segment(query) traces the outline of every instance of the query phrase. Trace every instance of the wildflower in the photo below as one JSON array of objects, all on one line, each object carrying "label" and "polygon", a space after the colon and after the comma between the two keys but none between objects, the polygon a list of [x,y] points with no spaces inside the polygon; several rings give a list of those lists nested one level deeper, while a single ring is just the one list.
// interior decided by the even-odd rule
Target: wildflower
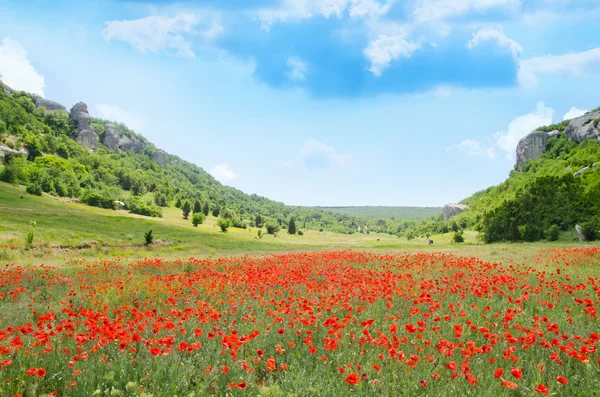
[{"label": "wildflower", "polygon": [[345,382],[351,385],[355,385],[359,383],[360,382],[360,378],[358,374],[359,373],[353,372],[346,377]]}]

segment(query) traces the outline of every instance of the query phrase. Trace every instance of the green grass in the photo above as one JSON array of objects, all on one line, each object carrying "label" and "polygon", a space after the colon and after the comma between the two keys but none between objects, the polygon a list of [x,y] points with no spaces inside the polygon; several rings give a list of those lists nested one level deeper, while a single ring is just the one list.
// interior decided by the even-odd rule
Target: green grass
[{"label": "green grass", "polygon": [[[440,251],[479,257],[488,260],[514,260],[535,254],[541,247],[578,245],[572,232],[562,236],[569,240],[555,243],[513,244],[501,244],[485,245],[479,241],[475,232],[466,231],[464,244],[452,243],[452,233],[432,237],[435,245],[429,246],[424,239],[407,240],[386,234],[344,234],[306,230],[304,236],[289,235],[283,229],[277,237],[266,235],[259,241],[256,228],[240,229],[230,228],[227,233],[221,232],[215,224],[217,218],[209,216],[203,224],[196,228],[187,220],[182,219],[181,212],[178,208],[164,208],[162,218],[151,218],[130,214],[126,211],[114,211],[87,206],[44,194],[41,198],[26,194],[23,187],[0,182],[0,260],[4,262],[18,262],[24,264],[36,264],[41,262],[49,264],[63,263],[78,258],[134,258],[159,256],[164,258],[222,256],[250,254],[256,255],[279,252],[353,249],[357,250],[400,251],[412,252],[421,251]],[[24,240],[32,221],[36,221],[35,236],[31,249],[26,249]],[[144,246],[144,233],[151,229],[155,237],[155,245],[148,247]]]}]

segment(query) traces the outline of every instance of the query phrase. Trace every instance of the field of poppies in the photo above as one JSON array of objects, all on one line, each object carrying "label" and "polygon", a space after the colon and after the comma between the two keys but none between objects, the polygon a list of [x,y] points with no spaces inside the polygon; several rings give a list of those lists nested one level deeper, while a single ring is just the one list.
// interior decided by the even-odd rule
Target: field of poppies
[{"label": "field of poppies", "polygon": [[235,396],[438,395],[461,396],[549,394],[571,396],[600,395],[600,323],[597,310],[600,303],[600,248],[546,249],[524,263],[489,263],[478,259],[441,253],[395,254],[344,251],[214,259],[144,260],[128,262],[117,259],[97,262],[75,261],[62,267],[5,265],[0,271],[0,396]]}]

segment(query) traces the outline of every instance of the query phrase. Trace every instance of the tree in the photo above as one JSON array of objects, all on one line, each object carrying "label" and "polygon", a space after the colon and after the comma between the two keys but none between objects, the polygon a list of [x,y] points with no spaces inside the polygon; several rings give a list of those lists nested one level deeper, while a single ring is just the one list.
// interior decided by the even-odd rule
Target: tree
[{"label": "tree", "polygon": [[181,198],[178,197],[176,202],[175,204],[176,208],[181,208],[182,205]]},{"label": "tree", "polygon": [[197,227],[198,225],[203,223],[205,219],[205,215],[201,212],[196,212],[198,213],[194,213],[192,217],[192,223],[194,227]]},{"label": "tree", "polygon": [[202,213],[206,216],[208,216],[210,210],[208,201],[207,203],[206,201],[202,207]]},{"label": "tree", "polygon": [[275,235],[278,231],[279,233],[280,228],[279,224],[274,222],[268,222],[266,226],[267,232],[269,234]]},{"label": "tree", "polygon": [[223,232],[227,232],[227,230],[231,225],[231,221],[230,219],[220,218],[217,221],[217,226],[220,227],[221,231]]},{"label": "tree", "polygon": [[212,210],[212,214],[214,217],[218,217],[220,213],[220,211],[218,207],[216,207]]},{"label": "tree", "polygon": [[296,227],[294,217],[291,217],[291,218],[288,225],[288,233],[293,235],[296,234]]},{"label": "tree", "polygon": [[182,210],[184,219],[188,219],[189,214],[191,209],[191,207],[188,201],[186,201],[183,206]]},{"label": "tree", "polygon": [[263,225],[263,220],[260,214],[257,214],[255,218],[255,223],[256,227],[261,228]]},{"label": "tree", "polygon": [[151,245],[153,242],[154,237],[152,233],[152,229],[149,230],[149,231],[144,234],[145,241],[145,245]]},{"label": "tree", "polygon": [[201,211],[201,204],[199,200],[196,200],[194,204],[193,211],[194,214],[202,212]]}]

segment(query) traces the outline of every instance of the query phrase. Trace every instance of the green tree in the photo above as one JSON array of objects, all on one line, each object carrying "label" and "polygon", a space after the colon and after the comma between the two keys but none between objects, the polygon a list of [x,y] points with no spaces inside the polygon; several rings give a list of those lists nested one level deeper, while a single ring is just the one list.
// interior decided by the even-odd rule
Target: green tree
[{"label": "green tree", "polygon": [[259,228],[262,228],[263,224],[263,220],[260,214],[257,214],[255,218],[255,226]]},{"label": "green tree", "polygon": [[210,215],[209,214],[210,209],[209,204],[208,202],[205,202],[202,207],[202,213],[206,216]]},{"label": "green tree", "polygon": [[193,207],[193,213],[200,213],[201,211],[201,204],[199,200],[196,200]]},{"label": "green tree", "polygon": [[294,217],[291,217],[288,226],[288,233],[293,235],[296,234],[296,226]]},{"label": "green tree", "polygon": [[214,217],[218,217],[220,213],[220,211],[218,207],[216,207],[212,210],[212,214]]},{"label": "green tree", "polygon": [[203,223],[205,219],[205,215],[201,212],[196,212],[198,213],[194,213],[192,217],[192,223],[194,227],[197,227],[198,225]]},{"label": "green tree", "polygon": [[280,228],[279,224],[271,221],[267,223],[266,228],[268,234],[274,235],[279,232]]},{"label": "green tree", "polygon": [[227,232],[228,229],[231,225],[231,220],[229,219],[224,218],[220,217],[217,221],[216,225],[220,228],[222,232]]},{"label": "green tree", "polygon": [[188,201],[186,201],[183,205],[182,211],[183,213],[183,219],[188,219],[189,214],[191,210],[191,207]]}]

